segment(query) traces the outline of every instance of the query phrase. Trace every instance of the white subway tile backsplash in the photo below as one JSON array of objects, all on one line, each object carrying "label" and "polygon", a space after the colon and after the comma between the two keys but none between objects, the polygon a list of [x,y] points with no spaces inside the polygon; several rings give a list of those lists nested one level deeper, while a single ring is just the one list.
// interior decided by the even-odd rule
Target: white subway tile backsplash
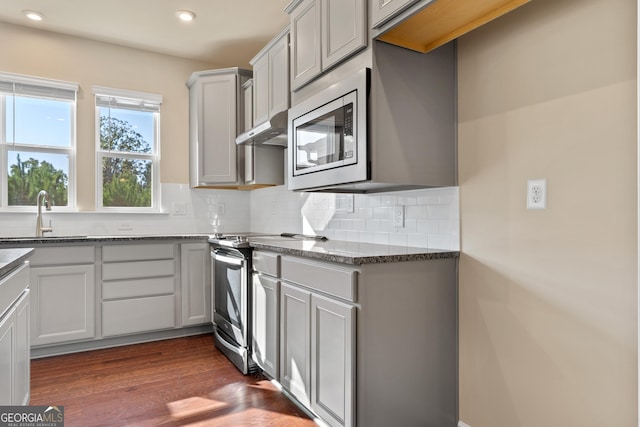
[{"label": "white subway tile backsplash", "polygon": [[381,232],[377,232],[379,233],[374,233],[374,239],[373,243],[387,245],[391,244],[390,243],[389,233]]},{"label": "white subway tile backsplash", "polygon": [[[368,195],[364,194],[350,195],[340,194],[292,192],[281,186],[247,192],[243,191],[192,189],[187,184],[162,184],[163,214],[135,214],[87,212],[65,213],[53,211],[45,213],[45,220],[52,219],[54,235],[130,235],[186,233],[241,232],[249,231],[276,234],[288,232],[325,235],[331,239],[351,242],[380,243],[404,246],[429,247],[456,250],[460,249],[459,208],[459,192],[457,187],[430,189]],[[32,234],[35,213],[1,213],[0,236],[28,236]],[[405,206],[405,227],[396,227],[394,221],[395,206]],[[185,204],[187,214],[175,215],[171,214],[173,203]],[[125,219],[131,230],[119,230],[118,225]],[[347,211],[353,198],[354,213]]]},{"label": "white subway tile backsplash", "polygon": [[[388,193],[351,195],[323,193],[293,193],[281,186],[257,190],[250,192],[251,204],[251,231],[277,233],[285,231],[292,232],[308,232],[325,235],[330,238],[352,242],[380,242],[402,246],[433,247],[445,249],[459,250],[459,192],[457,187],[439,188]],[[259,208],[264,200],[278,200],[277,214],[265,217],[265,213]],[[394,211],[396,206],[404,206],[405,212],[404,227],[396,227],[394,221]],[[345,208],[349,206],[348,197],[353,197],[354,213],[347,212]]]},{"label": "white subway tile backsplash", "polygon": [[427,218],[432,219],[440,220],[441,219],[446,219],[450,218],[451,213],[451,209],[448,205],[444,205],[438,204],[440,205],[431,205],[427,206]]},{"label": "white subway tile backsplash", "polygon": [[417,205],[415,206],[406,206],[405,210],[405,214],[407,219],[417,219],[415,220],[421,219],[426,220],[428,216],[427,215],[427,206],[421,205]]},{"label": "white subway tile backsplash", "polygon": [[428,234],[428,241],[429,247],[436,249],[450,249],[452,244],[451,240],[451,234],[441,234]]},{"label": "white subway tile backsplash", "polygon": [[389,244],[392,245],[398,246],[402,246],[406,247],[407,245],[407,234],[405,233],[399,233],[395,232],[397,233],[390,233],[389,236]]}]

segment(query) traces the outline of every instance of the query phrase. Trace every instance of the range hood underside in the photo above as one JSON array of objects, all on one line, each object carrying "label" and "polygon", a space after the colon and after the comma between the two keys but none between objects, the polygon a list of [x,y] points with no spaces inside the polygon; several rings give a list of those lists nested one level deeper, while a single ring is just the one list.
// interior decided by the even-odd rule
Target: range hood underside
[{"label": "range hood underside", "polygon": [[239,145],[270,145],[286,147],[287,145],[287,131],[288,111],[283,111],[276,114],[270,119],[242,134],[236,138],[236,143]]}]

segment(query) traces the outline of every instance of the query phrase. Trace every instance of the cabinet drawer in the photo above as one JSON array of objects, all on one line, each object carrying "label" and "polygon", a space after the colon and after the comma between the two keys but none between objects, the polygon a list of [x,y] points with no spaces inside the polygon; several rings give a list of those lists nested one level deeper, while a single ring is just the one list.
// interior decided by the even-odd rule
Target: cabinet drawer
[{"label": "cabinet drawer", "polygon": [[119,262],[103,264],[102,275],[103,280],[131,279],[168,276],[174,276],[175,262],[172,258],[167,260],[144,261],[130,262]]},{"label": "cabinet drawer", "polygon": [[129,280],[109,282],[103,282],[102,296],[103,300],[140,297],[171,294],[175,293],[175,280],[173,276],[167,277]]},{"label": "cabinet drawer", "polygon": [[111,336],[150,331],[175,327],[175,298],[172,294],[168,296],[160,296],[113,301],[107,301],[102,303],[103,329],[103,336]]},{"label": "cabinet drawer", "polygon": [[357,274],[357,270],[330,264],[313,261],[301,258],[287,257],[282,257],[281,267],[282,279],[331,295],[341,298],[345,300],[355,302],[356,298]]},{"label": "cabinet drawer", "polygon": [[29,282],[29,273],[28,264],[24,263],[21,266],[11,272],[4,278],[0,282],[0,317],[2,317],[4,311],[9,309],[9,308],[20,296],[25,289],[28,288]]},{"label": "cabinet drawer", "polygon": [[281,256],[278,254],[269,253],[261,251],[254,251],[252,256],[253,270],[270,275],[276,277],[280,277],[280,262]]},{"label": "cabinet drawer", "polygon": [[102,248],[102,260],[106,262],[123,261],[152,260],[174,258],[174,244],[125,244],[123,245],[107,245]]},{"label": "cabinet drawer", "polygon": [[82,264],[95,263],[95,246],[59,246],[55,247],[36,248],[34,254],[29,258],[31,266],[49,265]]}]

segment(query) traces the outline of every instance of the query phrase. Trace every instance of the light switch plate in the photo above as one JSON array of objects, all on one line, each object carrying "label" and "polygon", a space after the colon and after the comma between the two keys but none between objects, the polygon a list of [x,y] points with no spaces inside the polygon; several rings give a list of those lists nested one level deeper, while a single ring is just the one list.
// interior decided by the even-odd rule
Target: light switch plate
[{"label": "light switch plate", "polygon": [[403,205],[399,205],[394,208],[394,226],[397,227],[404,227],[405,216],[404,207]]}]

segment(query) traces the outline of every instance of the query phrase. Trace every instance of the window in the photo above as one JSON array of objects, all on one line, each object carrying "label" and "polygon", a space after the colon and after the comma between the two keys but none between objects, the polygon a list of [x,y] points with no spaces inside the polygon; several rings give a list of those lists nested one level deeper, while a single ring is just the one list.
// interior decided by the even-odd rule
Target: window
[{"label": "window", "polygon": [[100,87],[93,87],[96,98],[96,118],[97,188],[97,208],[104,210],[126,210],[155,211],[159,210],[159,112],[162,99],[159,95]]},{"label": "window", "polygon": [[0,203],[2,207],[15,208],[36,205],[37,194],[42,190],[49,192],[49,201],[53,206],[75,208],[75,130],[77,84],[5,73],[0,73],[0,142],[2,158],[0,164]]}]

